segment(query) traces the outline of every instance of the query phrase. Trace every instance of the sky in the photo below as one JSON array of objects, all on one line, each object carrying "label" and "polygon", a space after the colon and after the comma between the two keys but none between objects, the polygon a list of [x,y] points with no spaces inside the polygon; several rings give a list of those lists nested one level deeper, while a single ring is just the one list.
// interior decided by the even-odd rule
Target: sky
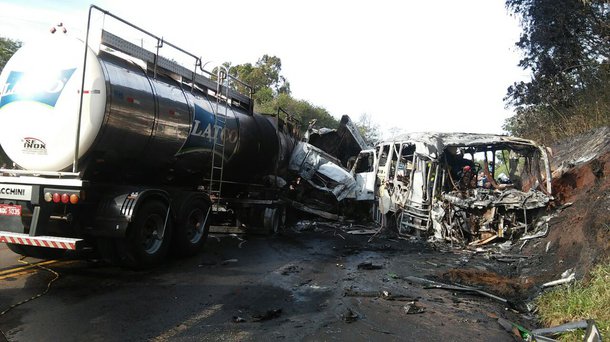
[{"label": "sky", "polygon": [[[356,122],[364,114],[368,114],[387,139],[394,132],[415,132],[424,131],[502,133],[503,121],[514,113],[502,102],[507,89],[513,82],[529,79],[529,73],[516,66],[521,56],[514,45],[520,34],[519,20],[510,16],[504,6],[504,0],[441,0],[431,1],[367,0],[310,0],[306,1],[252,0],[193,1],[175,0],[164,2],[133,0],[101,0],[93,3],[199,56],[211,66],[228,61],[233,64],[254,63],[265,54],[279,56],[282,62],[282,73],[290,83],[293,97],[326,108],[336,119],[347,113]],[[50,27],[62,21],[72,35],[82,36],[86,26],[89,3],[75,0],[0,0],[0,36],[21,40],[25,43],[47,35]],[[103,20],[96,16],[95,22],[100,24]],[[102,22],[110,27],[109,19]]]}]

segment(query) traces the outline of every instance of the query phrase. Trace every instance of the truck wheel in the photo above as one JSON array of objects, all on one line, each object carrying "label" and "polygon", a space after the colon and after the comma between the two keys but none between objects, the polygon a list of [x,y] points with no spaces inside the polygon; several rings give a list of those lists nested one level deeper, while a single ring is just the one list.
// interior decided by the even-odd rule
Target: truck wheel
[{"label": "truck wheel", "polygon": [[7,247],[12,251],[17,254],[29,257],[40,259],[59,259],[65,256],[67,250],[52,248],[42,247],[23,245],[13,244],[7,243]]},{"label": "truck wheel", "polygon": [[177,226],[174,233],[173,240],[173,252],[178,255],[183,256],[191,256],[197,254],[202,248],[208,236],[210,224],[210,213],[211,207],[209,203],[201,199],[197,199],[188,203],[177,222]]},{"label": "truck wheel", "polygon": [[265,231],[269,234],[276,234],[280,231],[280,227],[282,218],[281,212],[281,208],[271,208],[267,207],[269,208],[265,208],[263,215],[263,227]]},{"label": "truck wheel", "polygon": [[117,250],[119,258],[124,266],[131,268],[140,269],[150,268],[163,262],[168,252],[171,239],[172,229],[170,220],[166,220],[168,213],[168,206],[161,202],[156,200],[153,200],[143,203],[141,208],[137,211],[135,220],[129,224],[128,231],[126,239],[117,239]]}]

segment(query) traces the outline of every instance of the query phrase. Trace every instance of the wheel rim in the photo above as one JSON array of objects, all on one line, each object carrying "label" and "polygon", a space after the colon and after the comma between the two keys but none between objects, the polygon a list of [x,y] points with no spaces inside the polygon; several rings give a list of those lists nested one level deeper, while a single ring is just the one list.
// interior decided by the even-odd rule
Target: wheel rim
[{"label": "wheel rim", "polygon": [[159,215],[155,214],[147,217],[144,223],[143,228],[141,232],[141,243],[144,252],[151,255],[155,254],[161,248],[163,241],[162,235],[164,226],[164,219]]},{"label": "wheel rim", "polygon": [[277,233],[279,229],[279,211],[275,208],[265,208],[263,220],[265,229],[266,229],[271,233]]},{"label": "wheel rim", "polygon": [[198,243],[201,239],[204,233],[204,212],[198,208],[194,208],[189,214],[187,218],[185,230],[188,241],[194,244]]}]

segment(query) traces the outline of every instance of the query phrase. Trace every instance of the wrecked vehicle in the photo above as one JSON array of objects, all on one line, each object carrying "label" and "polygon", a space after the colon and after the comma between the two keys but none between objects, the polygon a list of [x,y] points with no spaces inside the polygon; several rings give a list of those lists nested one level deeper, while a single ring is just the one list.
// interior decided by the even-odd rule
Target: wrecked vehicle
[{"label": "wrecked vehicle", "polygon": [[310,144],[317,147],[336,158],[340,161],[340,165],[346,168],[351,169],[350,165],[355,159],[359,152],[372,147],[365,141],[356,125],[352,121],[348,115],[343,115],[338,125],[337,129],[322,128],[314,129],[315,121],[311,123],[306,133],[305,139]]},{"label": "wrecked vehicle", "polygon": [[384,225],[395,227],[400,235],[423,235],[446,241],[484,243],[499,238],[516,237],[538,229],[545,221],[540,220],[552,198],[550,166],[546,150],[532,141],[513,137],[483,134],[449,133],[416,133],[403,136],[393,141],[380,143],[375,148],[361,151],[352,170],[356,183],[356,200],[370,202],[376,220]]},{"label": "wrecked vehicle", "polygon": [[297,172],[299,176],[306,180],[310,185],[319,190],[332,193],[336,198],[339,201],[347,197],[353,190],[356,184],[350,173],[344,168],[340,166],[340,161],[318,148],[310,144],[303,142],[299,142],[293,151],[288,168],[292,171]]},{"label": "wrecked vehicle", "polygon": [[295,176],[295,182],[291,186],[291,205],[297,209],[329,219],[336,220],[340,219],[339,212],[339,203],[347,198],[352,198],[355,191],[356,183],[348,168],[361,150],[370,148],[360,134],[348,115],[343,115],[337,129],[323,128],[318,129],[314,128],[315,120],[311,122],[303,140],[296,145],[292,153],[289,163],[288,168]]}]

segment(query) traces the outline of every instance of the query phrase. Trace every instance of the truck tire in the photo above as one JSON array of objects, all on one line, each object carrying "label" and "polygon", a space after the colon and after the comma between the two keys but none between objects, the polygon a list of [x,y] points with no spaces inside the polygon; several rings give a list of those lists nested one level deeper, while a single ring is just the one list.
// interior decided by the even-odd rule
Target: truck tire
[{"label": "truck tire", "polygon": [[50,259],[59,259],[65,256],[67,250],[52,248],[42,247],[23,245],[13,244],[7,243],[7,247],[12,251],[17,254],[33,258],[49,260]]},{"label": "truck tire", "polygon": [[197,254],[202,248],[208,237],[211,218],[210,212],[211,208],[210,203],[202,199],[197,199],[187,203],[184,209],[177,220],[173,238],[173,253],[180,256],[191,256]]},{"label": "truck tire", "polygon": [[146,269],[158,265],[164,261],[170,246],[172,233],[171,220],[166,220],[168,213],[168,206],[160,201],[156,200],[150,200],[143,203],[141,208],[136,212],[136,217],[128,226],[126,239],[116,239],[118,257],[122,265],[129,268],[138,269]]},{"label": "truck tire", "polygon": [[[264,209],[263,216],[263,227],[266,233],[271,234],[275,234],[279,233],[282,223],[282,208],[272,208],[268,207]],[[285,219],[285,213],[284,216],[284,221]]]}]

